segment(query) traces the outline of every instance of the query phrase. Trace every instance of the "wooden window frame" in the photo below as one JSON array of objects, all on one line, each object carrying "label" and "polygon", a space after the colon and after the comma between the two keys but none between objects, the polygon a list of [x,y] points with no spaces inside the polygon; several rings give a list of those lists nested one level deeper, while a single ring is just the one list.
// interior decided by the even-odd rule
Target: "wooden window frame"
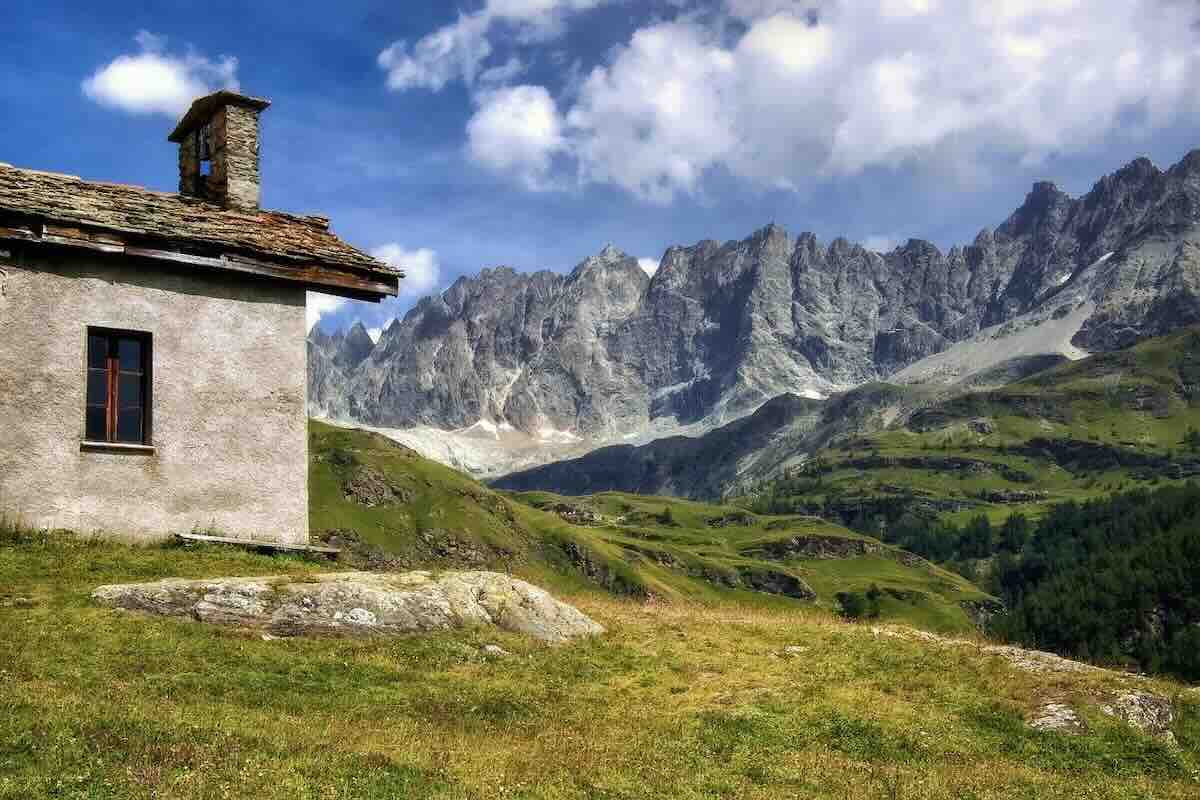
[{"label": "wooden window frame", "polygon": [[[152,333],[96,326],[87,326],[84,333],[84,384],[85,390],[83,444],[87,447],[146,450],[153,449],[153,338]],[[140,440],[135,442],[123,441],[118,436],[120,409],[119,383],[122,375],[136,374],[129,370],[122,370],[116,352],[119,339],[130,339],[138,341],[141,347],[140,380],[142,427]],[[104,367],[106,394],[104,403],[105,415],[105,433],[104,438],[89,436],[87,416],[89,409],[102,407],[97,403],[92,403],[89,390],[91,375],[99,369],[91,367],[91,337],[100,337],[107,340],[108,346]]]}]

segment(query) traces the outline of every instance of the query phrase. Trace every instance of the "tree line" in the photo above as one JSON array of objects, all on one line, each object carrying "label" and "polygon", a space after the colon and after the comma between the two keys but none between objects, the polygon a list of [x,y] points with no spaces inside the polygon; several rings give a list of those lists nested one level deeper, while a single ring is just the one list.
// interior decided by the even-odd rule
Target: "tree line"
[{"label": "tree line", "polygon": [[884,533],[888,542],[954,568],[1003,601],[1009,611],[993,619],[990,633],[1004,640],[1086,661],[1156,673],[1162,672],[1200,681],[1200,485],[1189,485],[1127,492],[1085,503],[1067,502],[1054,505],[1036,522],[1017,512],[997,526],[981,515],[962,525],[905,514]]}]

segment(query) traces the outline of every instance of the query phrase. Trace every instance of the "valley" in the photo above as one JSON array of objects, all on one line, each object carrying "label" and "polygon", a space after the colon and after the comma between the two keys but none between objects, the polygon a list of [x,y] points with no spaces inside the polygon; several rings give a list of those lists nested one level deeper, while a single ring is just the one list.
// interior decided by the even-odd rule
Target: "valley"
[{"label": "valley", "polygon": [[876,540],[815,517],[760,515],[734,507],[614,492],[576,499],[545,492],[498,493],[381,436],[312,423],[311,528],[320,541],[350,550],[351,564],[398,569],[458,567],[507,571],[543,586],[572,591],[590,588],[641,601],[703,603],[749,602],[780,607],[817,607],[835,613],[841,608],[840,594],[863,596],[874,586],[882,595],[877,618],[948,632],[974,631],[973,617],[996,602],[959,576]]}]

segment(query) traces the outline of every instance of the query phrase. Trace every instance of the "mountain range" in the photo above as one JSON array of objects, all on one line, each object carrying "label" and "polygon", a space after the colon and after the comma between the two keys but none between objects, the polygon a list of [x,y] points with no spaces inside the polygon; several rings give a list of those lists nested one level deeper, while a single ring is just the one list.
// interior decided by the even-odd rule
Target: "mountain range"
[{"label": "mountain range", "polygon": [[[739,241],[668,248],[652,278],[633,259],[610,245],[566,274],[487,269],[421,301],[373,342],[361,327],[331,335],[315,330],[309,340],[309,397],[313,415],[389,430],[429,455],[481,474],[495,475],[616,443],[644,444],[665,434],[704,432],[738,420],[784,394],[789,414],[804,399],[819,400],[874,381],[942,385],[985,379],[990,371],[1014,379],[1044,366],[1048,359],[1111,351],[1200,321],[1200,149],[1163,172],[1144,157],[1101,179],[1086,195],[1075,199],[1048,182],[1037,183],[1007,221],[946,252],[917,238],[883,254],[839,238],[825,244],[808,232],[795,237],[772,224]],[[455,464],[462,451],[486,441],[486,449]]]}]

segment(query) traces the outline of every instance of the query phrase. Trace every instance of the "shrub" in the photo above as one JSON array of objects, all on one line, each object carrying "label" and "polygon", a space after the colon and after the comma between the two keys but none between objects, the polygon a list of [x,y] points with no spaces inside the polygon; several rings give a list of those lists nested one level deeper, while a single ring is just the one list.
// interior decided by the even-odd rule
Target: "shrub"
[{"label": "shrub", "polygon": [[872,584],[865,594],[853,592],[840,592],[835,597],[839,604],[840,613],[844,618],[852,620],[878,618],[880,614],[880,603],[883,593],[877,585]]}]

